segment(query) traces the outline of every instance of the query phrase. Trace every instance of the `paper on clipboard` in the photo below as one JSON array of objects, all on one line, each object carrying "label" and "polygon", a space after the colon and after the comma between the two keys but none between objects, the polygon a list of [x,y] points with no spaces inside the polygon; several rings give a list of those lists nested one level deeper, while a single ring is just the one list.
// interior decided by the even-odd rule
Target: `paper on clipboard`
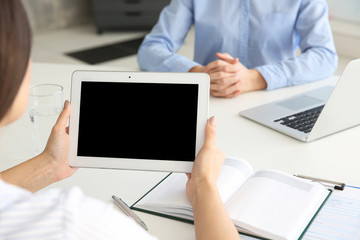
[{"label": "paper on clipboard", "polygon": [[305,240],[315,239],[320,240],[336,240],[340,239],[345,240],[351,240],[360,239],[360,189],[355,187],[346,186],[343,191],[334,191],[313,222],[302,239]]},{"label": "paper on clipboard", "polygon": [[[353,240],[360,239],[360,188],[347,186],[343,191],[334,191],[316,217],[306,232],[302,239],[303,240],[311,240],[315,239],[320,240]],[[252,240],[258,239],[240,234],[242,240]]]}]

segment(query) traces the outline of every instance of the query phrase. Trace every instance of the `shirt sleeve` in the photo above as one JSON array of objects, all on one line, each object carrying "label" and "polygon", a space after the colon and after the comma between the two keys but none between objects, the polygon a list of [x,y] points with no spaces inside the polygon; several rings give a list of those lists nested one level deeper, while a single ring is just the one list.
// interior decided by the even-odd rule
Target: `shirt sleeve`
[{"label": "shirt sleeve", "polygon": [[79,188],[73,188],[63,197],[59,196],[59,200],[62,206],[63,220],[62,222],[64,239],[110,239],[135,240],[139,239],[146,240],[156,240],[156,238],[152,236],[131,218],[122,214],[120,210],[114,208],[113,204],[106,204],[98,200],[85,196]]},{"label": "shirt sleeve", "polygon": [[170,72],[185,72],[189,70],[193,67],[199,64],[183,56],[176,53],[184,42],[185,38],[193,23],[193,0],[172,0],[168,6],[164,8],[160,15],[159,20],[150,33],[145,38],[138,52],[138,63],[141,70],[149,71]]},{"label": "shirt sleeve", "polygon": [[267,90],[270,90],[282,87],[301,84],[325,78],[331,76],[336,69],[338,60],[330,27],[328,17],[328,8],[325,0],[304,0],[301,4],[295,26],[295,33],[300,37],[299,46],[301,50],[301,54],[297,57],[273,64],[264,65],[255,68],[260,72],[267,82]]}]

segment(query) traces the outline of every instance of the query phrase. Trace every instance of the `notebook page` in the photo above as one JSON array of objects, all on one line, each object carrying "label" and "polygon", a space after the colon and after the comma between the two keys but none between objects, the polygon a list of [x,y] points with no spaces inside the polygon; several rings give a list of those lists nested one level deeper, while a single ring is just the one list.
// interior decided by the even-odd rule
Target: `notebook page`
[{"label": "notebook page", "polygon": [[[192,214],[192,210],[191,205],[186,195],[186,188],[187,176],[183,173],[173,173],[168,177],[136,204],[136,207],[141,208],[145,208],[149,210],[153,210],[170,213],[171,211],[181,214]],[[247,178],[252,175],[252,168],[247,162],[241,159],[231,158],[227,158],[220,173],[217,183],[222,200],[225,202],[236,192]]]},{"label": "notebook page", "polygon": [[329,191],[321,185],[317,183],[312,183],[306,180],[300,179],[287,174],[276,171],[261,171],[254,174],[227,203],[226,207],[231,217],[236,225],[251,231],[257,234],[273,239],[297,239],[301,234],[327,196]]},{"label": "notebook page", "polygon": [[228,157],[224,163],[218,179],[217,184],[222,200],[225,203],[237,192],[242,185],[253,173],[253,169],[247,161],[238,158]]}]

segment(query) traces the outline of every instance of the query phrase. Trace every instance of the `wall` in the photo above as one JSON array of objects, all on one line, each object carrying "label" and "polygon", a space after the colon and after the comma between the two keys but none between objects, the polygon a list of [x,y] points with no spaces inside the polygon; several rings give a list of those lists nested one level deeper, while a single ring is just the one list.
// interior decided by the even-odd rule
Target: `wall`
[{"label": "wall", "polygon": [[91,22],[91,4],[90,0],[22,0],[23,3],[28,15],[32,28],[35,33],[43,32],[65,28],[89,23]]},{"label": "wall", "polygon": [[348,57],[351,59],[360,58],[360,0],[327,0],[329,6],[330,20],[331,25],[335,43],[337,51],[340,56]]},{"label": "wall", "polygon": [[358,0],[327,0],[329,7],[330,16],[335,19],[339,19],[349,21],[360,23],[360,13],[359,15],[360,9],[360,1]]}]

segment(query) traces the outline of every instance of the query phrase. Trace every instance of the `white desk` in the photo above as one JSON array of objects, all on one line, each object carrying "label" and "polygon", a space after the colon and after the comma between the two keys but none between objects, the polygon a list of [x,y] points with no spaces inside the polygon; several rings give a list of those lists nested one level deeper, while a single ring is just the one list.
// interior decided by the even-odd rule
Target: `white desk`
[{"label": "white desk", "polygon": [[[360,168],[360,127],[356,127],[310,143],[301,142],[239,116],[239,111],[250,107],[286,97],[314,88],[328,84],[333,84],[337,79],[333,78],[305,85],[271,91],[262,91],[244,94],[232,99],[210,98],[210,113],[217,116],[217,143],[226,155],[240,157],[248,160],[255,170],[273,168],[293,174],[300,174],[342,181],[347,184],[360,186],[360,176],[358,172]],[[76,185],[81,187],[86,194],[105,201],[111,201],[111,195],[115,194],[123,198],[127,203],[132,204],[148,190],[167,174],[166,173],[144,172],[117,170],[87,169],[79,169],[75,175],[61,182],[54,184],[49,187],[67,187]],[[26,112],[16,123],[2,129],[0,141],[0,171],[23,161],[32,155],[31,127],[28,115]],[[33,66],[33,83],[57,83],[63,85],[65,99],[69,99],[71,75],[72,71],[82,69],[127,70],[123,68],[111,68],[71,65],[41,64],[36,62]],[[146,214],[139,213],[140,217],[144,220],[149,227],[149,231],[160,239],[195,239],[194,230],[192,225]]]}]

